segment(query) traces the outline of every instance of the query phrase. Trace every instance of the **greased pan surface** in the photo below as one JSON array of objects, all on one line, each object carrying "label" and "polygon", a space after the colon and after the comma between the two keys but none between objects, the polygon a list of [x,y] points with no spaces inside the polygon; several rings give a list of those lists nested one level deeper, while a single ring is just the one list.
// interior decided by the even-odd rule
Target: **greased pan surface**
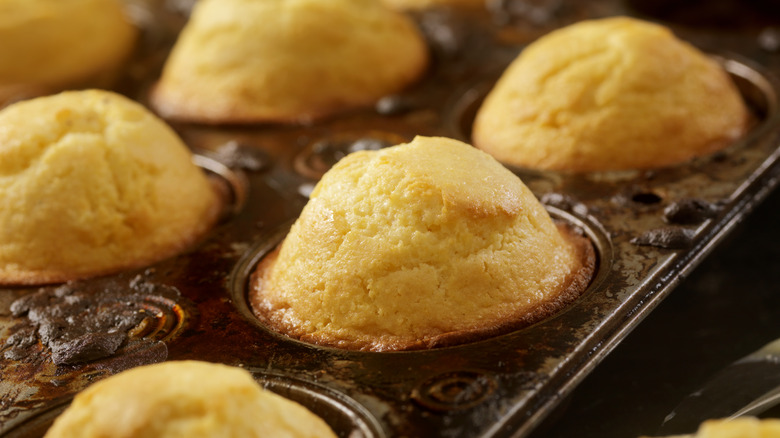
[{"label": "greased pan surface", "polygon": [[[197,162],[223,183],[231,200],[218,227],[194,251],[141,270],[60,286],[0,290],[0,435],[7,437],[38,437],[73,396],[90,383],[127,368],[160,360],[197,359],[245,367],[269,388],[304,404],[324,418],[340,436],[388,437],[405,436],[523,436],[529,433],[598,362],[700,262],[740,220],[777,185],[780,119],[776,109],[780,58],[757,39],[760,29],[746,25],[724,30],[681,21],[665,21],[678,35],[719,58],[737,82],[756,116],[755,126],[745,138],[721,153],[676,167],[656,171],[570,175],[514,169],[557,218],[580,227],[593,240],[599,259],[597,274],[588,290],[573,305],[556,315],[526,329],[478,342],[435,350],[386,353],[344,351],[305,344],[268,331],[250,314],[246,298],[248,277],[256,262],[282,238],[306,201],[306,195],[323,171],[350,150],[381,147],[409,140],[415,135],[442,135],[468,140],[470,121],[485,92],[524,45],[554,28],[587,18],[623,14],[652,19],[644,8],[618,1],[574,2],[538,2],[536,15],[523,11],[513,2],[492,2],[510,13],[438,9],[413,15],[429,37],[435,60],[425,79],[407,92],[382,101],[378,108],[352,112],[306,126],[222,126],[174,125],[189,146],[201,155]],[[120,350],[108,357],[72,364],[54,365],[51,350],[38,339],[28,308],[60,306],[88,320],[124,314],[134,326]],[[143,43],[119,90],[142,102],[185,18],[186,2],[129,3],[145,31]],[[691,225],[668,224],[663,210],[696,197],[715,207],[712,217]],[[633,243],[648,232],[655,237],[673,237],[676,249]]]}]

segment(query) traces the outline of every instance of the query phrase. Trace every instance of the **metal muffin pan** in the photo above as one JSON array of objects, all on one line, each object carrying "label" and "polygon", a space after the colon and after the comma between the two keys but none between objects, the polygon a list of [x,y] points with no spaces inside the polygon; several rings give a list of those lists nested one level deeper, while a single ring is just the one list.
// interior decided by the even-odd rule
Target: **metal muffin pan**
[{"label": "metal muffin pan", "polygon": [[[209,126],[173,125],[198,156],[197,162],[220,182],[228,201],[223,220],[200,245],[189,252],[144,269],[59,286],[0,289],[0,437],[39,437],[75,394],[93,382],[133,366],[165,360],[196,359],[244,367],[266,387],[299,402],[324,418],[341,437],[521,437],[529,434],[647,313],[651,311],[780,181],[780,115],[777,110],[779,61],[755,45],[752,33],[739,40],[693,27],[672,27],[686,39],[713,53],[713,46],[729,49],[716,55],[735,79],[757,118],[749,135],[724,151],[679,166],[653,171],[610,172],[575,175],[512,168],[545,204],[553,217],[579,227],[595,243],[599,270],[585,294],[561,312],[525,329],[477,342],[434,350],[382,353],[348,351],[301,343],[267,329],[250,313],[246,298],[248,277],[257,261],[280,240],[305,203],[308,192],[325,169],[350,150],[380,147],[411,139],[415,135],[442,135],[468,140],[470,121],[485,92],[524,45],[553,28],[591,17],[637,13],[619,1],[575,2],[545,2],[551,14],[542,24],[516,18],[498,22],[495,15],[442,9],[414,15],[430,39],[434,61],[426,78],[406,92],[383,100],[376,108],[350,112],[310,125]],[[18,353],[10,337],[36,328],[19,304],[36,296],[49,300],[77,296],[86,312],[127,310],[144,313],[143,327],[130,330],[122,346],[111,356],[55,366],[51,352],[39,339]],[[146,31],[142,46],[118,89],[142,102],[185,18],[177,7],[188,2],[149,2],[131,3]],[[695,198],[713,207],[713,215],[694,224],[668,224],[663,210]],[[635,238],[659,230],[678,239],[668,248],[638,244]]]}]

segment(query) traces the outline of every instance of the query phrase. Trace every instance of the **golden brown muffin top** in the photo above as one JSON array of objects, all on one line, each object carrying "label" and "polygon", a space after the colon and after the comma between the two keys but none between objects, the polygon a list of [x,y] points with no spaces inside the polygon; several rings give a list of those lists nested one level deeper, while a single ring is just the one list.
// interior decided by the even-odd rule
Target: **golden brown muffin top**
[{"label": "golden brown muffin top", "polygon": [[104,437],[127,438],[202,438],[247,437],[332,438],[336,436],[324,421],[299,404],[261,388],[248,372],[240,368],[195,361],[174,361],[135,368],[97,382],[76,396],[71,405],[56,419],[45,438],[93,438]]},{"label": "golden brown muffin top", "polygon": [[142,106],[120,95],[105,91],[89,90],[59,94],[16,103],[0,111],[0,284],[58,282],[143,266],[177,254],[203,235],[215,222],[219,207],[216,193],[203,172],[192,163],[190,151],[170,128]]},{"label": "golden brown muffin top", "polygon": [[542,318],[583,292],[593,268],[592,249],[589,256],[582,241],[560,232],[536,198],[516,176],[488,155],[456,140],[418,136],[410,143],[377,151],[352,153],[340,161],[317,184],[306,207],[277,252],[261,264],[255,276],[252,304],[261,318],[282,332],[307,341],[346,348],[373,350],[424,348],[501,332]]},{"label": "golden brown muffin top", "polygon": [[656,168],[684,162],[694,157],[705,155],[729,145],[746,131],[748,111],[732,81],[718,63],[692,46],[676,38],[668,28],[632,18],[616,17],[580,22],[550,33],[525,48],[504,73],[481,107],[475,120],[473,134],[474,144],[504,162],[525,167],[570,171],[593,171]]},{"label": "golden brown muffin top", "polygon": [[696,433],[691,435],[676,435],[665,438],[780,438],[780,419],[772,418],[761,419],[754,417],[739,417],[731,419],[712,419],[703,422]]},{"label": "golden brown muffin top", "polygon": [[115,0],[0,0],[0,106],[13,100],[59,91],[62,87],[81,86],[93,81],[93,86],[102,85],[129,56],[134,46],[138,31],[125,15],[122,2]]},{"label": "golden brown muffin top", "polygon": [[348,109],[370,105],[383,96],[400,91],[420,77],[428,63],[427,47],[420,33],[410,19],[374,0],[203,0],[197,4],[191,18],[174,47],[152,96],[153,105],[163,117],[205,123],[304,122]]}]

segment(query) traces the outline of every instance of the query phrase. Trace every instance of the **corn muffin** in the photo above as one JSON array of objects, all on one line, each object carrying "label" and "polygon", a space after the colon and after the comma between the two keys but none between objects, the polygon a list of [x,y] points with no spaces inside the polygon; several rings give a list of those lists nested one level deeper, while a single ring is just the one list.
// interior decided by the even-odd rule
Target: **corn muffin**
[{"label": "corn muffin", "polygon": [[203,123],[306,122],[346,109],[370,105],[383,96],[400,91],[421,76],[428,63],[427,47],[420,33],[409,18],[385,7],[375,0],[202,0],[196,5],[191,18],[174,47],[151,97],[154,108],[165,118]]},{"label": "corn muffin", "polygon": [[668,438],[780,438],[780,419],[760,419],[753,417],[739,417],[730,420],[714,419],[703,422],[696,433],[692,435],[676,435]]},{"label": "corn muffin", "polygon": [[143,107],[122,96],[107,91],[88,90],[66,92],[16,103],[0,111],[0,284],[36,284],[57,282],[103,274],[146,265],[177,254],[203,235],[216,220],[220,208],[217,193],[203,172],[192,163],[190,152],[169,127]]},{"label": "corn muffin", "polygon": [[84,85],[103,86],[129,56],[133,49],[137,35],[137,28],[124,16],[122,3],[117,0],[0,0],[0,106],[15,100],[51,93],[67,87]]},{"label": "corn muffin", "polygon": [[695,435],[696,438],[780,438],[780,419],[766,419],[762,420],[754,417],[741,417],[730,420],[708,420],[703,423]]},{"label": "corn muffin", "polygon": [[264,257],[251,278],[250,304],[260,320],[278,331],[307,342],[343,348],[378,351],[428,348],[465,342],[505,332],[538,321],[567,305],[585,289],[594,269],[594,252],[590,241],[564,226],[558,227],[522,181],[487,154],[456,140],[419,136],[410,143],[379,150],[354,152],[337,163],[317,184],[305,208],[278,249]]},{"label": "corn muffin", "polygon": [[692,46],[678,39],[665,27],[631,18],[615,17],[581,22],[552,32],[529,45],[506,70],[479,110],[473,126],[473,143],[503,162],[524,167],[579,172],[655,168],[677,164],[718,150],[732,143],[746,131],[748,111],[729,75],[713,60]]},{"label": "corn muffin", "polygon": [[76,396],[71,405],[56,419],[45,438],[96,438],[100,437],[133,438],[157,437],[162,438],[280,437],[293,438],[336,438],[335,434],[324,421],[299,404],[261,388],[248,372],[240,368],[195,361],[175,361],[140,367],[121,373],[94,384]]}]

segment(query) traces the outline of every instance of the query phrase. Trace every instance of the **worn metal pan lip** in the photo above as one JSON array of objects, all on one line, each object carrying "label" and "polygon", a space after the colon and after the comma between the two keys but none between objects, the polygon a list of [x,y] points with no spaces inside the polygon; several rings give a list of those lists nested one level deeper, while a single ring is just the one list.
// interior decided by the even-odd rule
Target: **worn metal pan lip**
[{"label": "worn metal pan lip", "polygon": [[249,369],[257,381],[265,388],[303,405],[331,425],[337,434],[354,438],[384,438],[388,436],[376,418],[362,405],[343,393],[311,381],[294,378],[290,376],[277,373],[270,373],[266,371]]},{"label": "worn metal pan lip", "polygon": [[193,163],[205,171],[214,175],[222,180],[227,187],[230,193],[230,198],[225,208],[225,214],[230,215],[236,215],[242,210],[246,202],[248,187],[248,182],[246,178],[241,172],[234,170],[217,160],[206,155],[198,153],[193,153],[192,158]]}]

